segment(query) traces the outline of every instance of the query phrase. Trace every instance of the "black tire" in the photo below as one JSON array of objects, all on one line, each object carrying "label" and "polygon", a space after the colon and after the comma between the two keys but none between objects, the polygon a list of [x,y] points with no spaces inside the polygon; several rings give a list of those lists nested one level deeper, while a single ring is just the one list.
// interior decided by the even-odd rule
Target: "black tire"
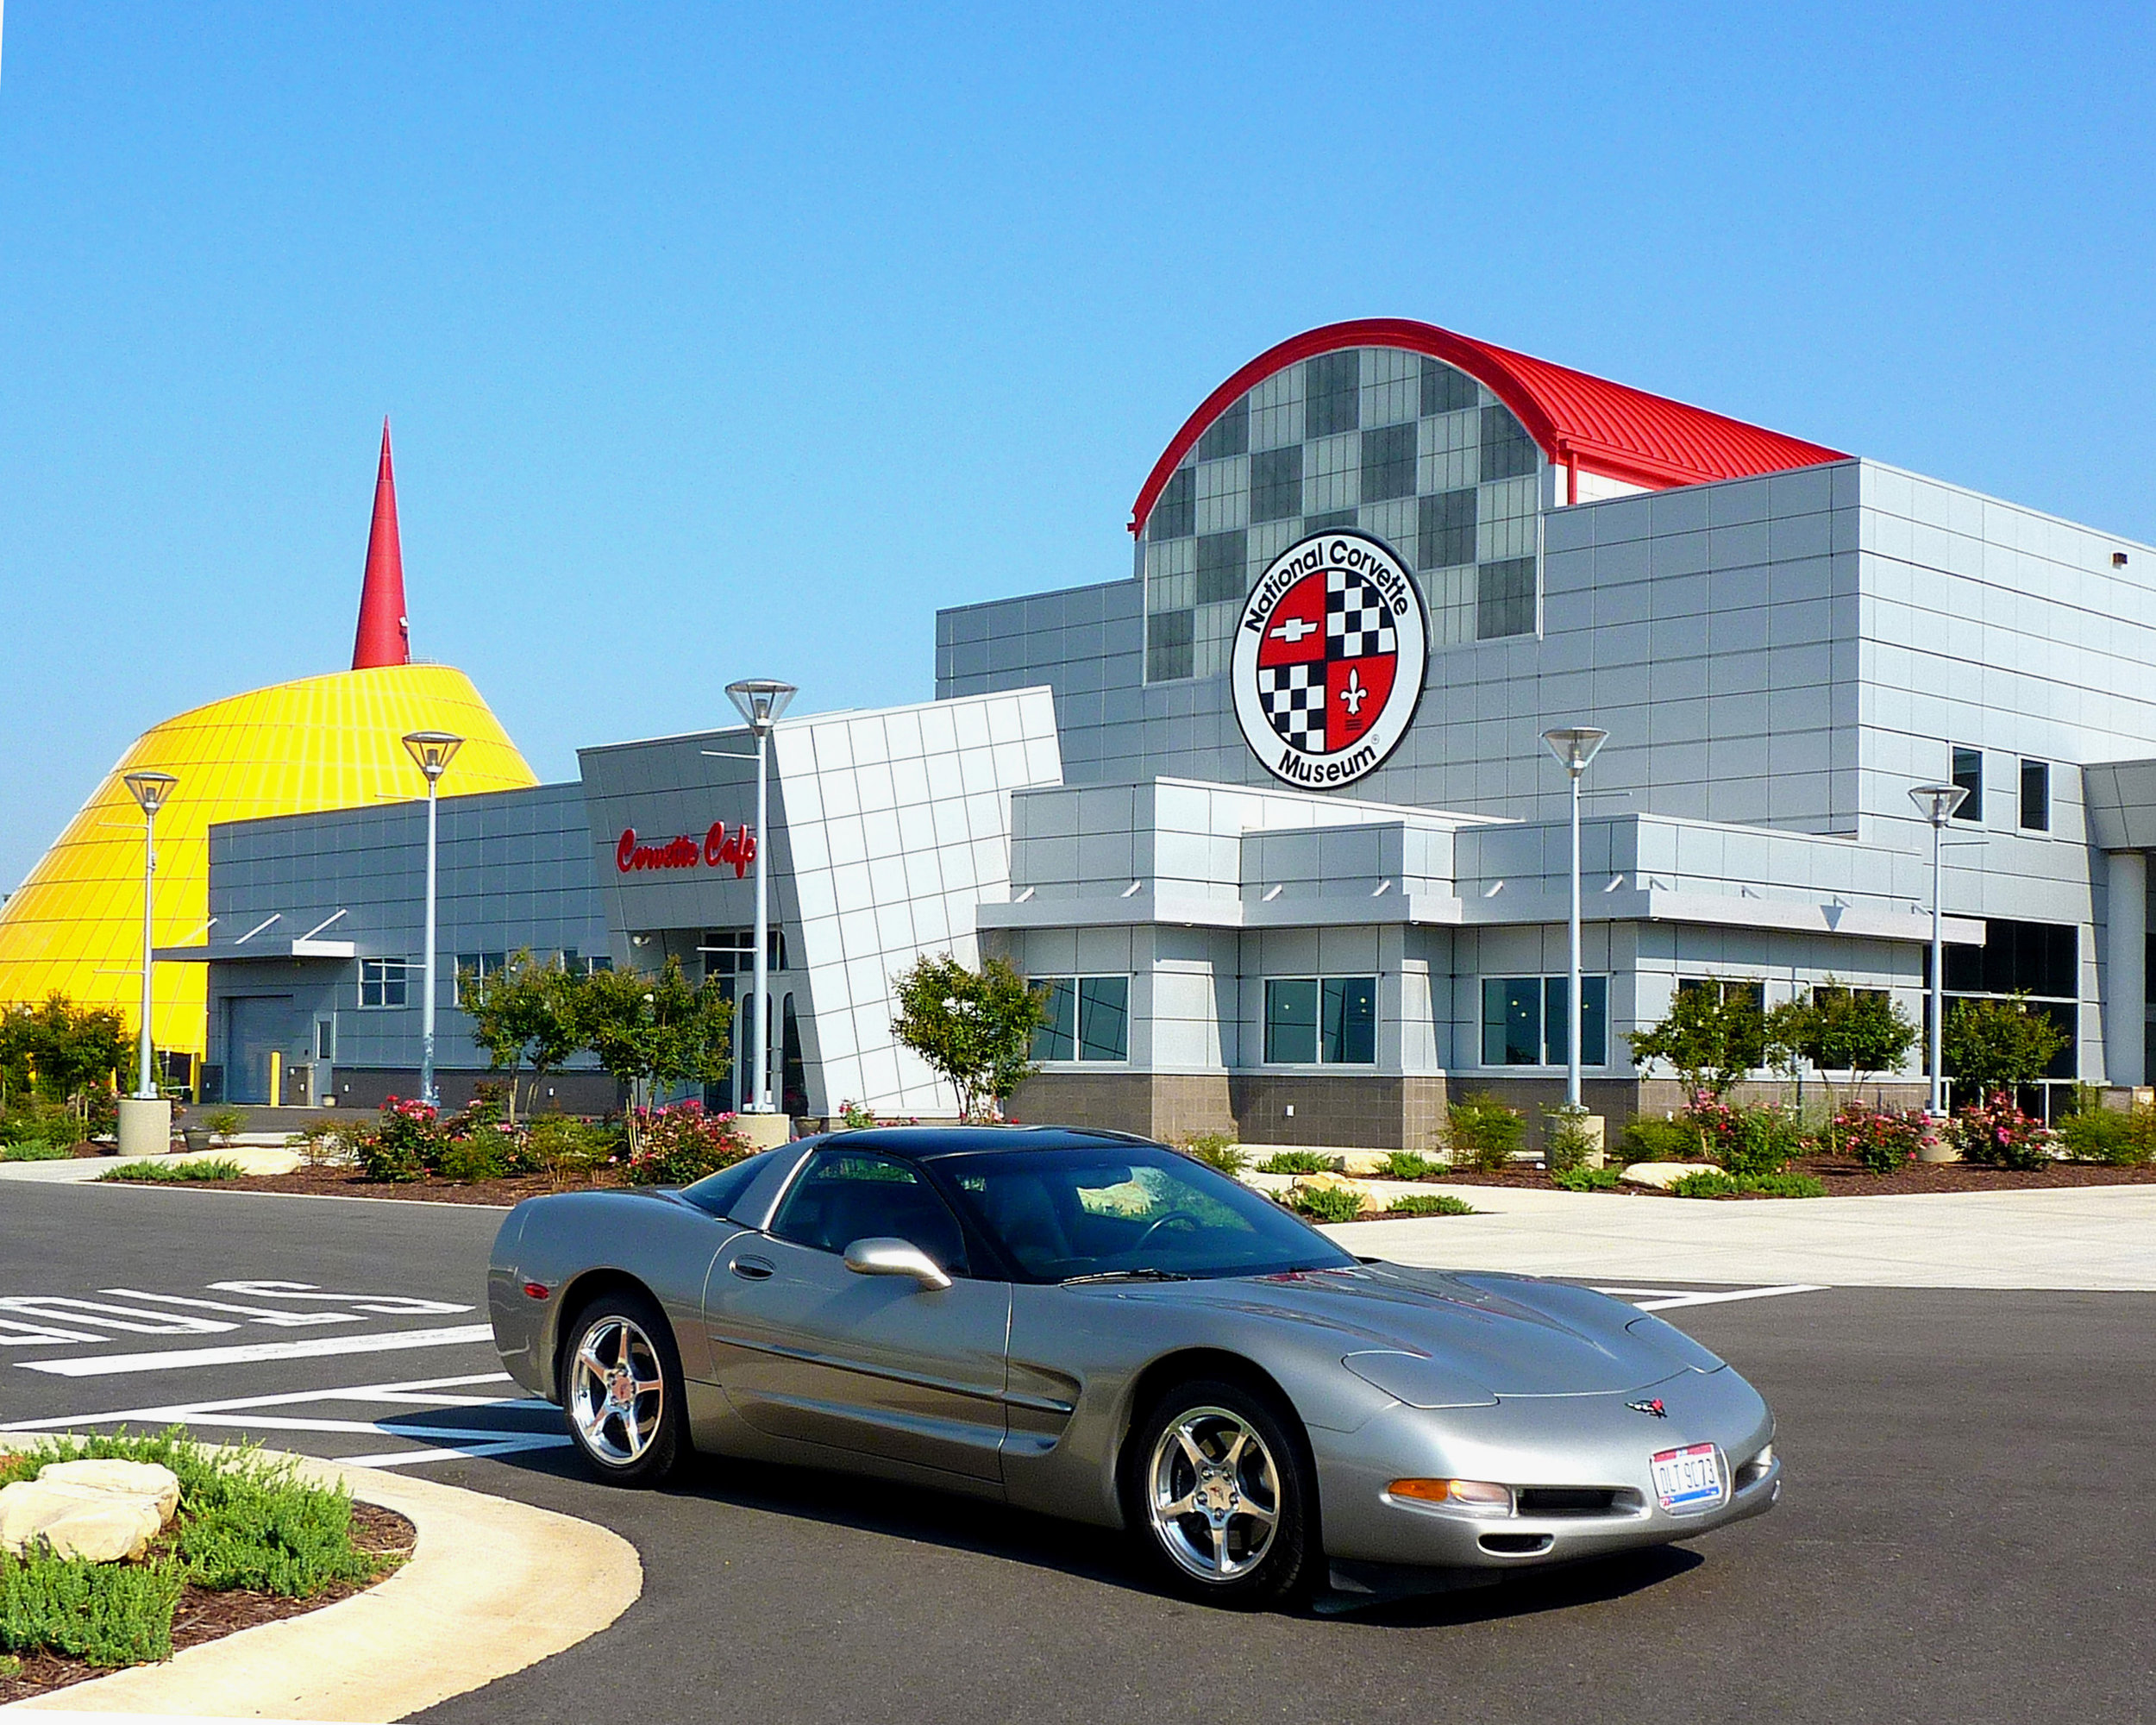
[{"label": "black tire", "polygon": [[[573,1443],[597,1476],[610,1484],[635,1488],[655,1487],[671,1475],[691,1451],[686,1439],[683,1377],[670,1327],[655,1302],[640,1291],[621,1289],[602,1295],[582,1308],[564,1333],[559,1377],[565,1421]],[[612,1368],[610,1374],[595,1370],[592,1362]],[[617,1390],[629,1393],[626,1406]],[[618,1376],[625,1361],[629,1377]]]},{"label": "black tire", "polygon": [[[1193,1378],[1174,1384],[1135,1420],[1121,1457],[1120,1480],[1125,1521],[1141,1559],[1156,1577],[1185,1596],[1232,1609],[1261,1609],[1300,1598],[1311,1590],[1319,1545],[1315,1483],[1299,1422],[1276,1396],[1253,1385],[1218,1378]],[[1194,1507],[1180,1516],[1154,1513],[1156,1501],[1166,1509],[1188,1499]],[[1238,1429],[1249,1435],[1236,1455],[1233,1438]],[[1192,1446],[1208,1465],[1202,1471],[1191,1458]],[[1273,1513],[1269,1533],[1259,1511]]]}]

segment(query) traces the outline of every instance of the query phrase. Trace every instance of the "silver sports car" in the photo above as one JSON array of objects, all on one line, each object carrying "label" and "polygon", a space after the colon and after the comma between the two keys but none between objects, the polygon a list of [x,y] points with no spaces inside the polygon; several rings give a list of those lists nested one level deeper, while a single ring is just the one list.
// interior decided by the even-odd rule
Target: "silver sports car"
[{"label": "silver sports car", "polygon": [[831,1467],[964,1491],[1130,1533],[1164,1578],[1203,1598],[1244,1605],[1274,1601],[1319,1585],[1389,1593],[1683,1540],[1770,1509],[1780,1492],[1771,1412],[1740,1375],[1669,1324],[1587,1289],[1503,1274],[1445,1274],[1357,1258],[1259,1194],[1174,1150],[1123,1134],[1054,1128],[916,1128],[836,1132],[759,1154],[682,1190],[566,1192],[520,1203],[501,1226],[490,1267],[491,1318],[503,1361],[521,1384],[564,1407],[573,1440],[602,1478],[649,1485],[692,1451]]}]

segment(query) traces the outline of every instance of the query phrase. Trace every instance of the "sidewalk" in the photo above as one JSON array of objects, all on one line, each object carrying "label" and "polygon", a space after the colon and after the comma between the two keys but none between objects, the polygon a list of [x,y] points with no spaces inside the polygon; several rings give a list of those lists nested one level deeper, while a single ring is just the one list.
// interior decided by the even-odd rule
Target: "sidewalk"
[{"label": "sidewalk", "polygon": [[1326,1231],[1355,1252],[1420,1266],[1621,1280],[1744,1283],[1805,1282],[1830,1286],[2156,1291],[2156,1185],[2091,1187],[2006,1192],[1741,1201],[1692,1201],[1466,1185],[1376,1183],[1378,1190],[1450,1191],[1476,1207],[1478,1215],[1345,1225]]}]

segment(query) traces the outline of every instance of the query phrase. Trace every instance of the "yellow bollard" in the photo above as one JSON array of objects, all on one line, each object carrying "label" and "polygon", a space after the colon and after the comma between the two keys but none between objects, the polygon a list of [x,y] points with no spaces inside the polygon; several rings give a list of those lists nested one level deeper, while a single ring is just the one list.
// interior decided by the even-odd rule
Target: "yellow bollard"
[{"label": "yellow bollard", "polygon": [[268,1106],[273,1108],[281,1106],[282,1056],[280,1051],[273,1050],[269,1055],[268,1085]]}]

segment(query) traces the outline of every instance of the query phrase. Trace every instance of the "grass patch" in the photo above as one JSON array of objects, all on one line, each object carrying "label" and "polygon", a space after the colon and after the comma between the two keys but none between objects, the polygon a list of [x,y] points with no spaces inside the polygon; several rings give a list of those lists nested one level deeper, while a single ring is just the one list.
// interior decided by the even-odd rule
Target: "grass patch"
[{"label": "grass patch", "polygon": [[1607,1191],[1616,1189],[1621,1182],[1621,1170],[1613,1167],[1598,1168],[1578,1166],[1551,1172],[1551,1177],[1554,1184],[1564,1189],[1577,1192]]},{"label": "grass patch", "polygon": [[0,1145],[0,1163],[40,1161],[71,1158],[72,1153],[72,1146],[51,1144],[42,1139],[33,1138]]},{"label": "grass patch", "polygon": [[141,1563],[97,1565],[40,1552],[19,1559],[0,1555],[0,1647],[10,1655],[49,1652],[98,1665],[122,1665],[170,1658],[173,1613],[185,1585],[309,1599],[337,1584],[364,1584],[380,1574],[385,1560],[355,1546],[351,1539],[352,1502],[347,1491],[302,1483],[289,1462],[271,1462],[246,1452],[211,1453],[192,1444],[177,1427],[160,1436],[62,1439],[0,1462],[0,1484],[33,1477],[51,1462],[84,1458],[116,1458],[162,1464],[180,1483],[180,1505],[171,1527]]},{"label": "grass patch", "polygon": [[1339,1170],[1340,1164],[1337,1159],[1306,1151],[1283,1151],[1276,1152],[1259,1165],[1259,1171],[1273,1174],[1299,1175]]},{"label": "grass patch", "polygon": [[99,1182],[132,1183],[172,1183],[219,1181],[243,1177],[245,1170],[232,1157],[216,1157],[176,1163],[128,1163],[98,1176]]},{"label": "grass patch", "polygon": [[1386,1208],[1385,1215],[1402,1217],[1477,1214],[1472,1205],[1451,1194],[1409,1194],[1395,1199]]},{"label": "grass patch", "polygon": [[1289,1208],[1314,1220],[1337,1223],[1354,1220],[1362,1215],[1365,1195],[1359,1191],[1344,1188],[1295,1189],[1290,1191],[1287,1200]]},{"label": "grass patch", "polygon": [[1677,1196],[1687,1198],[1719,1198],[1747,1195],[1796,1199],[1824,1197],[1827,1191],[1823,1182],[1813,1176],[1789,1173],[1732,1176],[1719,1170],[1707,1170],[1681,1176],[1668,1189]]}]

